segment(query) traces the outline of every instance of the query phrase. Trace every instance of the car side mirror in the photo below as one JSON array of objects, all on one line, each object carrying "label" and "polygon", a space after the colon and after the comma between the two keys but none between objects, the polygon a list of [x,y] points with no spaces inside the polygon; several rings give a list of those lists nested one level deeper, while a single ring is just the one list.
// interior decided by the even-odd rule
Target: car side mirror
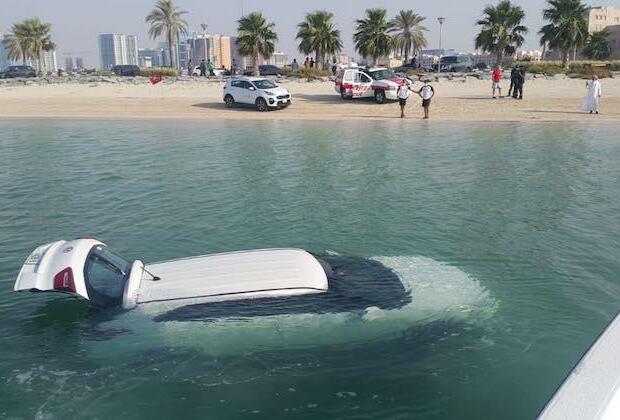
[{"label": "car side mirror", "polygon": [[255,89],[255,87],[251,86],[253,87],[249,87],[249,90],[254,91]]}]

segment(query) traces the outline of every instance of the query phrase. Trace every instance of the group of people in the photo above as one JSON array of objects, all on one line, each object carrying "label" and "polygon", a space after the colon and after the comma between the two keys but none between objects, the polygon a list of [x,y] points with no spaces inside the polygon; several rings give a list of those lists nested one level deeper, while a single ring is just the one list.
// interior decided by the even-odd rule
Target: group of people
[{"label": "group of people", "polygon": [[424,112],[424,119],[429,119],[429,114],[431,101],[435,93],[433,86],[429,84],[427,80],[425,80],[423,86],[417,91],[412,88],[412,84],[407,81],[403,82],[398,88],[397,92],[401,113],[401,118],[405,118],[405,113],[404,113],[408,98],[414,93],[418,94],[422,100],[422,105]]},{"label": "group of people", "polygon": [[[511,96],[515,99],[523,100],[523,92],[526,76],[525,69],[521,66],[516,66],[512,68],[510,76],[510,86],[508,92],[507,97]],[[499,98],[502,98],[502,89],[501,84],[502,76],[502,72],[499,66],[495,66],[492,71],[492,95],[493,99],[498,98],[497,93],[499,93]]]}]

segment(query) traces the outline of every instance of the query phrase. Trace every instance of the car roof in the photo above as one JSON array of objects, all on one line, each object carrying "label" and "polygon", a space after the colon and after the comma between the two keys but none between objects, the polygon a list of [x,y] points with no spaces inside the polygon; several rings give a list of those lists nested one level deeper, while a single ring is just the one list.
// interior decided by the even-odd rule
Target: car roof
[{"label": "car roof", "polygon": [[266,77],[248,76],[243,76],[239,77],[236,77],[231,80],[239,80],[248,81],[252,82],[262,80],[270,80]]}]

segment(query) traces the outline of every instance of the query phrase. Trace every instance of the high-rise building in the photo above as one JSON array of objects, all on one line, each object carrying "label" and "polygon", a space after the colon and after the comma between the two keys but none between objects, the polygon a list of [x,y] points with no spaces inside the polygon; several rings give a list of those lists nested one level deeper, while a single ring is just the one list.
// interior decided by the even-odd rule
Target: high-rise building
[{"label": "high-rise building", "polygon": [[231,59],[235,64],[238,71],[244,71],[248,69],[252,66],[252,60],[249,58],[241,55],[238,50],[236,43],[237,37],[231,37],[230,39],[231,55]]},{"label": "high-rise building", "polygon": [[279,51],[275,51],[269,59],[265,59],[263,63],[273,65],[280,67],[282,67],[288,64],[288,55],[283,52]]},{"label": "high-rise building", "polygon": [[164,50],[157,48],[153,49],[139,49],[138,54],[139,62],[139,66],[147,68],[154,67],[163,67],[163,56]]},{"label": "high-rise building", "polygon": [[64,69],[67,71],[71,71],[75,68],[74,67],[73,57],[69,56],[67,57],[65,57],[65,65]]},{"label": "high-rise building", "polygon": [[79,57],[76,57],[75,60],[75,69],[78,70],[84,69],[84,65],[83,58]]},{"label": "high-rise building", "polygon": [[[206,35],[198,35],[187,40],[187,45],[190,47],[188,53],[194,63],[200,63],[203,59],[211,62],[215,68],[219,68],[223,67],[227,69],[231,69],[233,55],[231,37],[217,34],[210,34]],[[181,52],[179,56],[181,59]]]},{"label": "high-rise building", "polygon": [[43,71],[47,73],[54,73],[58,71],[57,57],[55,49],[51,51],[43,51],[41,63],[43,68],[39,70],[39,64],[38,60],[33,60],[32,66],[38,71]]},{"label": "high-rise building", "polygon": [[589,9],[587,17],[588,25],[588,30],[590,34],[607,29],[610,35],[609,37],[612,49],[612,58],[616,59],[620,59],[620,7],[616,6],[607,6],[603,7],[593,7]]},{"label": "high-rise building", "polygon": [[[2,42],[0,42],[0,70],[4,69],[10,65],[12,61],[8,58],[9,53],[8,49],[4,46]],[[0,41],[4,38],[4,34],[0,33]]]},{"label": "high-rise building", "polygon": [[138,65],[138,45],[136,35],[114,34],[99,34],[100,69],[109,69],[116,65]]}]

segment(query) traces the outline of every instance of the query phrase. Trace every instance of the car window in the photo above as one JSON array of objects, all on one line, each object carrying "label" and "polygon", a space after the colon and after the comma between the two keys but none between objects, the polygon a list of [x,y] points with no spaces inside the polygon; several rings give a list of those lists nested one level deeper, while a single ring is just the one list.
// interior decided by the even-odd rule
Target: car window
[{"label": "car window", "polygon": [[249,88],[254,87],[251,83],[247,81],[243,81],[242,84],[243,82],[243,88],[247,89],[251,89]]},{"label": "car window", "polygon": [[371,72],[370,73],[370,77],[371,77],[375,80],[382,80],[389,79],[393,77],[394,77],[394,73],[390,70],[386,69],[381,69],[383,70],[378,70]]},{"label": "car window", "polygon": [[131,266],[129,262],[104,246],[98,245],[92,249],[87,258],[84,269],[84,275],[88,295],[90,299],[94,304],[105,307],[117,306],[121,304],[125,285]]},{"label": "car window", "polygon": [[241,81],[236,80],[231,82],[231,86],[237,88],[242,88],[243,86],[243,82]]},{"label": "car window", "polygon": [[266,79],[262,79],[264,80],[258,80],[253,82],[255,86],[259,89],[269,89],[276,88],[277,86],[273,81]]}]

